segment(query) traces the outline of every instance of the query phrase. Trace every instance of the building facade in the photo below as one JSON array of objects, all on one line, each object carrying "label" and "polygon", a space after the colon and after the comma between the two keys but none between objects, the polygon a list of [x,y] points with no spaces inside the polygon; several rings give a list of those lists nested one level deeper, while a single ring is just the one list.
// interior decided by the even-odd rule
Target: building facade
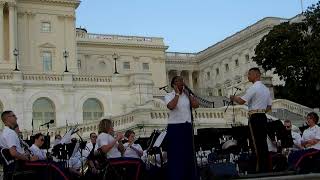
[{"label": "building facade", "polygon": [[[187,84],[202,98],[213,99],[219,97],[227,97],[235,92],[235,87],[241,88],[240,95],[250,85],[246,79],[247,69],[257,65],[250,59],[254,54],[254,49],[262,37],[270,31],[273,26],[288,20],[279,18],[265,18],[241,31],[198,53],[166,52],[168,46],[164,44],[163,38],[155,37],[144,37],[98,34],[89,33],[84,29],[75,27],[75,11],[80,2],[76,0],[0,0],[0,111],[13,110],[18,117],[18,123],[25,134],[30,135],[30,131],[46,131],[42,124],[51,120],[55,120],[50,129],[51,135],[58,133],[64,133],[67,126],[79,124],[80,132],[86,135],[93,131],[97,131],[97,124],[102,117],[111,118],[117,130],[135,129],[139,135],[147,136],[154,128],[165,128],[168,113],[162,99],[165,93],[158,88],[168,84],[173,76],[178,75],[183,76]],[[246,124],[247,115],[245,106],[235,106],[236,114],[231,114],[230,110],[224,113],[224,107],[199,108],[195,115],[195,122],[196,128],[214,127],[227,127],[235,123]],[[303,107],[292,102],[277,100],[274,105],[281,107],[287,107],[297,111],[302,115],[310,111],[307,107]],[[281,83],[277,77],[270,72],[264,72],[265,83],[272,89],[272,85]]]}]

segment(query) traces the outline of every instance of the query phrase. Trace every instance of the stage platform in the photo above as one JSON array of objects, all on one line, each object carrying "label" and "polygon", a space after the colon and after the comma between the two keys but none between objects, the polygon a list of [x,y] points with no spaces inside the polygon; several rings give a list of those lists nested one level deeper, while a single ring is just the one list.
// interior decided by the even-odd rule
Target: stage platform
[{"label": "stage platform", "polygon": [[273,173],[269,173],[253,174],[244,175],[233,179],[250,179],[269,180],[285,180],[289,179],[296,180],[319,180],[320,178],[320,173],[299,174],[295,174],[295,172],[277,172]]}]

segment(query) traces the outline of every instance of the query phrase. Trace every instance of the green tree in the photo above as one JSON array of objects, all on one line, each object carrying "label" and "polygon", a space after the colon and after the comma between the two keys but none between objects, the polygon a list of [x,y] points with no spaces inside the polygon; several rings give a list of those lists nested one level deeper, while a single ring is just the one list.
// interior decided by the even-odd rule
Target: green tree
[{"label": "green tree", "polygon": [[303,13],[304,17],[305,17],[303,21],[295,23],[293,22],[284,22],[276,26],[266,35],[260,41],[255,50],[255,55],[252,59],[265,70],[270,70],[279,75],[280,79],[285,80],[285,85],[282,87],[276,87],[275,92],[275,96],[278,98],[285,98],[310,107],[319,107],[320,101],[320,1],[315,5],[309,7],[307,11]]}]

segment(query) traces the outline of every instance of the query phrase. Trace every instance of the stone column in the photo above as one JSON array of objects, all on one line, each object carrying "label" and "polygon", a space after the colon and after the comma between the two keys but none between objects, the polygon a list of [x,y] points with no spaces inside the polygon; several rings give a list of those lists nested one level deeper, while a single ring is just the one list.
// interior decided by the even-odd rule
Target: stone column
[{"label": "stone column", "polygon": [[192,71],[188,71],[189,79],[189,86],[192,90],[193,88],[193,84]]},{"label": "stone column", "polygon": [[3,19],[3,10],[4,2],[0,2],[0,64],[4,59],[4,41],[3,26],[4,28]]},{"label": "stone column", "polygon": [[15,15],[15,3],[8,3],[9,7],[9,62],[14,63],[14,60],[15,58],[13,54],[13,50],[15,49],[15,32],[16,32],[14,28],[15,27],[15,23],[14,19]]}]

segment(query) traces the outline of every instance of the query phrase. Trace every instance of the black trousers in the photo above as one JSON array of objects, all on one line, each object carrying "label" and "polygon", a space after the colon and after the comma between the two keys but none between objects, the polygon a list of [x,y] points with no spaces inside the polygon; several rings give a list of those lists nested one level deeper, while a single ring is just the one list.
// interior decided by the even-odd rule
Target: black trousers
[{"label": "black trousers", "polygon": [[192,128],[191,123],[182,123],[180,124],[169,124],[167,129],[168,149],[167,153],[168,157],[168,180],[200,180],[196,173],[193,148],[192,141]]},{"label": "black trousers", "polygon": [[268,156],[267,135],[267,128],[266,130],[267,122],[267,118],[265,114],[266,113],[254,113],[256,114],[252,114],[249,118],[249,127],[252,140],[254,149],[254,152],[256,155],[257,162],[256,167],[256,171],[261,173],[270,171],[269,170],[269,160]]}]

